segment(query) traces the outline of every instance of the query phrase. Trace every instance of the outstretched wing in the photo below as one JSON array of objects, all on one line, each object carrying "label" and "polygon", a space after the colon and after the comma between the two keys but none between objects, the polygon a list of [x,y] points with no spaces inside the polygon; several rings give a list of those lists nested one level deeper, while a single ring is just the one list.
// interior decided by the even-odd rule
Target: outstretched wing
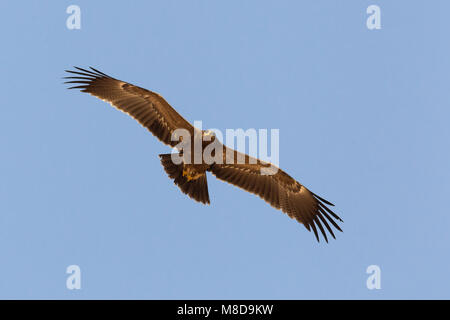
[{"label": "outstretched wing", "polygon": [[81,89],[82,92],[86,92],[107,102],[118,109],[128,114],[136,120],[164,143],[173,147],[178,144],[178,141],[171,141],[172,133],[177,129],[186,129],[193,137],[194,127],[174,110],[159,94],[117,79],[111,77],[93,68],[90,70],[74,67],[79,71],[67,70],[65,71],[75,75],[64,78],[69,80],[64,83],[76,84],[68,89]]},{"label": "outstretched wing", "polygon": [[[274,166],[225,147],[229,152],[224,152],[224,160],[223,164],[214,164],[210,169],[213,174],[218,178],[259,196],[272,206],[285,212],[289,217],[294,218],[305,226],[309,231],[313,230],[317,240],[319,242],[318,228],[327,242],[328,240],[324,225],[333,238],[336,238],[330,225],[342,232],[342,230],[333,219],[341,221],[343,220],[327,207],[333,204],[316,195],[280,169]],[[266,175],[272,170],[268,168],[275,168],[276,173],[270,175]],[[237,162],[240,155],[245,161]]]}]

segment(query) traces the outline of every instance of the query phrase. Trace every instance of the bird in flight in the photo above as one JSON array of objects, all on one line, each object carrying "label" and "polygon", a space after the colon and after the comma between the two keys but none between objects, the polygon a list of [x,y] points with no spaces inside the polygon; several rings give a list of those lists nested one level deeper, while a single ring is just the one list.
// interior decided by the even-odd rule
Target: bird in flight
[{"label": "bird in flight", "polygon": [[[259,196],[275,208],[281,210],[305,226],[308,231],[312,231],[319,242],[319,231],[328,243],[327,231],[335,239],[332,227],[342,232],[335,220],[343,220],[328,207],[334,205],[315,194],[276,166],[273,174],[263,174],[264,168],[275,166],[227,147],[219,142],[211,131],[197,129],[176,112],[163,97],[154,92],[114,78],[91,67],[90,70],[74,67],[77,70],[66,70],[70,75],[65,78],[67,83],[73,85],[67,89],[79,89],[109,103],[116,108],[131,116],[160,140],[167,145],[179,150],[180,161],[174,161],[174,153],[159,155],[162,166],[168,175],[181,190],[191,198],[204,204],[210,204],[206,172],[208,171],[219,179],[227,182]],[[214,142],[221,152],[213,161],[191,161],[195,156],[195,151],[180,147],[180,142],[184,136],[177,140],[173,138],[180,129],[187,133],[193,143],[187,145],[194,146],[196,137],[201,136],[201,152]]]}]

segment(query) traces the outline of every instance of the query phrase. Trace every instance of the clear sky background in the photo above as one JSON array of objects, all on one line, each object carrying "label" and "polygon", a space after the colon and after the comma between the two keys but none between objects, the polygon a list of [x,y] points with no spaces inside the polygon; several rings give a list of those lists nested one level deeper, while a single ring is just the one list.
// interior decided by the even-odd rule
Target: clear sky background
[{"label": "clear sky background", "polygon": [[[0,8],[1,53],[0,182],[0,298],[51,298],[216,299],[343,299],[450,298],[450,220],[448,201],[450,190],[450,78],[449,1],[388,1],[384,0],[316,1],[1,1]],[[188,121],[202,120],[204,128],[280,128],[280,167],[313,191],[336,204],[336,212],[344,219],[343,232],[328,244],[318,242],[304,227],[255,196],[208,176],[211,206],[204,206],[183,195],[164,172],[157,155],[171,151],[131,118],[87,94],[66,90],[61,78],[71,66],[93,66],[118,78],[161,93]],[[75,264],[81,267],[81,290],[66,289],[66,267]],[[67,7],[73,3],[81,7],[81,30],[66,29]],[[381,30],[368,30],[366,8],[373,3],[381,7]],[[367,290],[367,266],[378,265],[381,269],[381,290]]]}]

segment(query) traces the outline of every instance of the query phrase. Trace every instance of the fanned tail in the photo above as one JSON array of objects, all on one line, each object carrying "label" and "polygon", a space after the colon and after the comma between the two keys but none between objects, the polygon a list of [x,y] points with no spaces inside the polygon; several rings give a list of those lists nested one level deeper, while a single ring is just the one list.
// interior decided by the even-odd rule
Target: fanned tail
[{"label": "fanned tail", "polygon": [[210,204],[207,181],[206,173],[197,179],[189,180],[183,175],[183,164],[174,164],[172,160],[172,154],[160,154],[160,159],[165,171],[171,179],[174,179],[174,183],[179,187],[182,192],[186,194],[191,198],[195,200],[204,204]]}]

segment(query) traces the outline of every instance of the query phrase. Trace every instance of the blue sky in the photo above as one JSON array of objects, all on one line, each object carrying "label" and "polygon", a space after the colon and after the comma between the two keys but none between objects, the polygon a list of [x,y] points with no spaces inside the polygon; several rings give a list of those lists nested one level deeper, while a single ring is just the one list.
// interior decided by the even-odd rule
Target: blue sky
[{"label": "blue sky", "polygon": [[[117,299],[338,299],[449,298],[450,244],[448,198],[450,191],[449,105],[450,101],[450,50],[448,16],[450,1],[344,1],[137,1],[132,3],[97,1],[2,1],[0,5],[2,114],[0,121],[0,298]],[[211,206],[204,206],[187,198],[167,177],[156,155],[171,151],[132,119],[103,102],[88,95],[66,90],[61,78],[71,66],[93,66],[118,78],[161,93],[188,121],[202,120],[204,128],[280,128],[280,167],[316,193],[335,203],[337,212],[345,222],[337,240],[319,244],[305,228],[251,194],[208,176]],[[381,7],[381,30],[366,29],[366,8],[373,3]],[[81,269],[81,290],[66,289],[66,267],[77,264]],[[366,267],[377,264],[381,269],[381,290],[366,289]],[[66,29],[67,7],[73,3],[81,7],[81,30]]]}]

